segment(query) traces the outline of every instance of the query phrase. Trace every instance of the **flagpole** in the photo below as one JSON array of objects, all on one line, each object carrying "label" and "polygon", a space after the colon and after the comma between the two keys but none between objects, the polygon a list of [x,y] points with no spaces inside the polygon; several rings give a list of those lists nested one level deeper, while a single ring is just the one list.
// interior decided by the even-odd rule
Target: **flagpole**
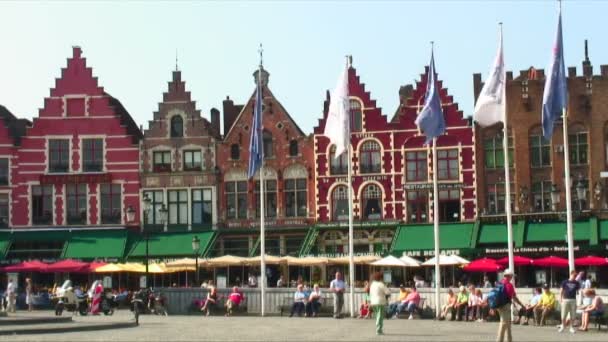
[{"label": "flagpole", "polygon": [[[265,254],[265,205],[264,201],[265,195],[264,166],[264,147],[262,146],[261,154],[262,154],[261,166],[259,170],[260,190],[260,252],[261,256],[260,260],[261,268],[261,282],[260,286],[261,292],[261,316],[265,316],[266,271]],[[258,74],[258,91],[262,91],[261,81],[262,75],[262,48],[260,44],[260,62]],[[259,130],[259,134],[263,134],[263,123]],[[258,99],[263,99],[263,93],[255,97]],[[255,105],[259,107],[259,103]]]},{"label": "flagpole", "polygon": [[440,270],[440,251],[439,212],[438,208],[439,204],[438,197],[438,177],[437,172],[438,168],[437,163],[437,154],[436,143],[437,139],[436,136],[433,140],[432,150],[433,160],[433,209],[434,229],[435,275],[435,302],[436,318],[440,318],[441,313],[440,298],[441,277]]},{"label": "flagpole", "polygon": [[[349,221],[349,229],[348,233],[349,243],[349,272],[350,294],[350,310],[351,316],[353,319],[356,315],[354,302],[355,278],[354,251],[353,210],[353,197],[352,174],[352,154],[350,140],[350,127],[349,126],[347,142],[349,143],[346,145],[348,157],[347,181],[348,185]],[[349,68],[349,64],[350,56],[346,56],[346,60],[347,68]],[[350,102],[349,100],[349,106],[348,117],[350,120]],[[349,124],[350,125],[350,121],[348,120]]]},{"label": "flagpole", "polygon": [[564,107],[563,112],[563,132],[564,154],[565,183],[566,205],[567,235],[568,259],[569,271],[575,271],[573,241],[573,225],[571,195],[571,177],[570,172],[569,149],[568,132],[567,111]]}]

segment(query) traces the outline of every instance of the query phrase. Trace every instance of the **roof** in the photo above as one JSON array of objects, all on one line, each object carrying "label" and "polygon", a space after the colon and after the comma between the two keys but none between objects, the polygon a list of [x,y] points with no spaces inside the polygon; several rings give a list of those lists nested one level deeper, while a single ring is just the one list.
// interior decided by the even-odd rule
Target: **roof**
[{"label": "roof", "polygon": [[116,113],[120,116],[121,124],[127,128],[127,134],[132,136],[133,144],[137,144],[143,138],[143,134],[137,124],[119,100],[107,93],[103,93],[110,98],[109,99],[110,104],[114,109]]},{"label": "roof", "polygon": [[21,142],[21,137],[25,135],[27,127],[31,127],[31,122],[26,119],[19,119],[13,114],[4,106],[0,105],[0,117],[3,121],[9,132],[9,134],[12,139],[15,146],[20,146]]}]

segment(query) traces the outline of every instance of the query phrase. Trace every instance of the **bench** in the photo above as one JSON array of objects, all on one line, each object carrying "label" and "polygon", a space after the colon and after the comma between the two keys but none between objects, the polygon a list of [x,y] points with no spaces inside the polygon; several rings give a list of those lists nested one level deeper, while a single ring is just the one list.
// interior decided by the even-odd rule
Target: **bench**
[{"label": "bench", "polygon": [[[422,319],[423,318],[427,318],[428,315],[425,312],[425,298],[422,298],[421,296],[419,304],[416,309],[414,313],[415,316],[417,316]],[[399,318],[401,313],[406,311],[400,311],[402,312],[397,312],[397,317]],[[431,313],[430,317],[433,317],[433,314]]]},{"label": "bench", "polygon": [[[322,304],[319,308],[318,316],[332,316],[334,308],[333,301],[333,297],[323,297],[318,301]],[[294,301],[292,297],[284,297],[282,303],[283,304],[278,305],[278,310],[282,316],[286,313],[291,313],[291,311]]]},{"label": "bench", "polygon": [[[187,311],[189,315],[203,315],[201,309],[204,305],[206,298],[195,298],[191,303]],[[211,311],[211,315],[217,316],[226,314],[226,303],[228,296],[219,295],[216,306]],[[233,315],[243,315],[247,314],[247,296],[241,302],[239,306],[233,309]]]}]

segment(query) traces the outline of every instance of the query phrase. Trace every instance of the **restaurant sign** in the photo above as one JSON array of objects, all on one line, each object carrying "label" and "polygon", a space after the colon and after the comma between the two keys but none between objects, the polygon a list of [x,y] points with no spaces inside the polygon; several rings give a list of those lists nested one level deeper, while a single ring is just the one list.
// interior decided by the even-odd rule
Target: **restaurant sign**
[{"label": "restaurant sign", "polygon": [[[551,246],[547,247],[528,247],[514,248],[514,253],[548,253],[567,252],[568,250],[567,246]],[[508,253],[508,248],[486,248],[485,251],[486,254],[504,254]],[[575,251],[579,251],[581,246],[574,246],[573,249]]]},{"label": "restaurant sign", "polygon": [[[411,251],[407,251],[403,252],[403,256],[418,257],[432,257],[436,254],[434,250],[413,250]],[[453,249],[451,250],[442,250],[440,251],[440,255],[460,255],[460,250],[458,249]]]},{"label": "restaurant sign", "polygon": [[[371,220],[367,221],[352,222],[354,227],[363,227],[374,228],[379,227],[394,226],[399,224],[399,221],[395,220]],[[343,227],[348,228],[348,221],[337,221],[339,222],[323,223],[317,223],[315,227],[322,228],[328,228]]]},{"label": "restaurant sign", "polygon": [[106,183],[110,183],[112,180],[111,174],[107,173],[102,174],[77,174],[55,175],[40,175],[40,185],[61,184],[83,184]]},{"label": "restaurant sign", "polygon": [[[413,183],[409,184],[404,184],[404,190],[429,190],[433,189],[433,183]],[[464,184],[460,183],[438,183],[438,189],[441,190],[457,190],[462,188]]]}]

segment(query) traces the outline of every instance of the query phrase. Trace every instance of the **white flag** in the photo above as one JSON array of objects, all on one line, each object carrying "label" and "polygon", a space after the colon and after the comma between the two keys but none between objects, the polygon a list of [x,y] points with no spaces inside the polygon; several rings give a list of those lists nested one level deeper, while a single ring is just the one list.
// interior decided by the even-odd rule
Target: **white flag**
[{"label": "white flag", "polygon": [[505,82],[506,78],[503,55],[502,30],[499,35],[499,45],[494,65],[490,71],[487,79],[478,97],[474,112],[474,120],[478,122],[481,126],[487,126],[504,121],[505,105]]},{"label": "white flag", "polygon": [[346,151],[350,144],[350,110],[348,88],[348,65],[339,78],[336,86],[330,97],[330,103],[324,131],[324,135],[330,139],[330,143],[336,145],[335,158],[337,158]]}]

